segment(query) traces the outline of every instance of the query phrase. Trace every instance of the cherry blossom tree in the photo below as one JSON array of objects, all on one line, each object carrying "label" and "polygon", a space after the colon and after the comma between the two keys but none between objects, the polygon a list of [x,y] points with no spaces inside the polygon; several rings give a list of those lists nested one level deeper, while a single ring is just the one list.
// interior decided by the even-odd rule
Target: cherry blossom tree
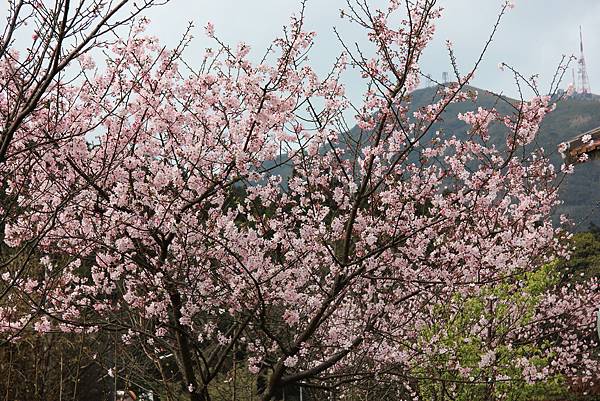
[{"label": "cherry blossom tree", "polygon": [[[466,135],[434,130],[448,104],[475,101],[477,94],[467,88],[509,4],[503,4],[499,19],[472,70],[463,75],[456,69],[455,82],[440,87],[430,106],[413,110],[410,93],[420,85],[419,58],[435,32],[434,21],[442,15],[434,0],[392,1],[383,10],[372,10],[366,2],[349,3],[343,16],[364,29],[370,47],[353,49],[341,42],[343,51],[327,76],[321,77],[310,67],[308,56],[316,34],[304,30],[304,13],[298,14],[259,62],[251,62],[247,43],[231,47],[219,40],[211,23],[205,28],[218,50],[207,50],[198,68],[193,68],[181,57],[191,38],[187,34],[173,51],[144,34],[144,21],[137,22],[127,34],[105,47],[105,67],[96,69],[89,57],[74,55],[81,63],[80,79],[64,81],[40,110],[41,129],[21,123],[12,135],[5,193],[17,202],[19,212],[6,221],[5,243],[14,250],[34,241],[42,264],[36,277],[8,270],[3,279],[17,289],[0,308],[1,331],[16,340],[23,330],[118,334],[123,344],[144,354],[166,380],[174,377],[191,401],[210,400],[210,384],[233,363],[241,360],[258,379],[261,399],[279,399],[287,387],[298,385],[344,392],[374,378],[392,384],[397,397],[417,398],[422,380],[439,381],[445,378],[414,376],[418,368],[447,357],[449,369],[459,370],[461,351],[444,339],[454,318],[464,312],[470,299],[520,291],[520,283],[566,252],[550,216],[558,201],[558,175],[543,151],[532,146],[543,117],[554,108],[550,94],[515,103],[512,116],[481,108],[459,116],[469,127]],[[542,381],[553,375],[597,367],[590,352],[596,341],[570,342],[570,321],[588,329],[598,300],[597,282],[573,293],[535,291],[535,306],[519,297],[502,298],[511,314],[527,313],[527,318],[515,318],[488,338],[481,334],[480,370],[494,365],[493,357],[523,341],[539,340],[548,332],[542,321],[551,321],[558,334],[550,336],[545,356],[552,369],[536,369],[535,354],[522,352],[521,370],[509,379]],[[340,77],[350,69],[360,72],[366,88],[359,106],[347,98]],[[468,322],[472,336],[485,332],[487,322]],[[505,135],[500,141],[489,134],[490,125],[504,126]],[[175,376],[168,371],[172,360],[178,369]]]},{"label": "cherry blossom tree", "polygon": [[588,313],[593,310],[597,295],[589,291],[599,291],[595,279],[585,285],[576,283],[575,289],[559,285],[561,274],[554,262],[538,270],[516,275],[509,279],[482,284],[474,291],[454,294],[448,303],[430,308],[428,319],[421,324],[423,353],[420,357],[421,362],[410,374],[416,377],[430,377],[434,380],[419,380],[420,394],[423,399],[443,399],[452,394],[458,399],[501,399],[508,394],[511,399],[533,399],[537,397],[566,396],[567,381],[570,376],[592,384],[598,360],[582,358],[581,350],[594,345],[592,328],[595,320]]},{"label": "cherry blossom tree", "polygon": [[[26,279],[31,269],[35,269],[34,254],[39,238],[30,237],[17,248],[7,249],[4,244],[5,226],[18,217],[23,204],[19,199],[29,196],[24,186],[19,186],[14,179],[17,170],[27,169],[26,164],[38,163],[43,158],[53,157],[47,151],[48,147],[58,148],[75,137],[88,134],[84,129],[93,130],[92,126],[81,127],[69,126],[66,117],[77,98],[75,83],[84,79],[82,69],[89,68],[93,64],[91,54],[102,50],[114,39],[113,35],[128,28],[136,17],[149,8],[165,1],[146,0],[133,4],[129,1],[111,2],[88,0],[73,2],[69,0],[45,1],[9,0],[4,6],[7,12],[0,42],[0,182],[0,300],[21,286],[17,281]],[[54,223],[51,218],[45,222],[47,229]],[[57,211],[58,204],[46,206]]]}]

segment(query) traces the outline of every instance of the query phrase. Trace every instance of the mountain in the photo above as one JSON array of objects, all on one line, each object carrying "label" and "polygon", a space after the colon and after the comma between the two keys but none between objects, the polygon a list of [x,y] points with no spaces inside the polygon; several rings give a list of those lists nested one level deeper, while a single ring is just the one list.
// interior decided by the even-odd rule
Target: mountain
[{"label": "mountain", "polygon": [[[536,140],[536,145],[543,148],[550,157],[551,162],[559,169],[563,161],[557,150],[559,144],[570,140],[577,135],[595,128],[600,127],[600,96],[594,95],[577,95],[564,98],[557,103],[556,109],[545,117]],[[593,225],[600,226],[600,160],[595,159],[575,166],[575,172],[562,182],[560,188],[560,197],[564,203],[556,212],[557,216],[561,214],[567,214],[575,225],[575,231],[586,231]],[[456,118],[457,114],[472,110],[481,107],[487,108],[494,107],[502,114],[511,114],[511,107],[507,102],[511,103],[516,101],[509,98],[502,98],[508,102],[498,100],[497,96],[477,88],[466,88],[478,91],[478,97],[475,105],[471,102],[457,103],[450,105],[442,116],[443,121],[436,128],[448,134],[460,137],[466,133],[467,128],[466,124]],[[436,88],[432,87],[415,91],[412,95],[412,108],[417,108],[430,104],[435,95]],[[499,145],[504,141],[505,131],[501,133],[501,127],[495,126],[490,129],[491,141]]]},{"label": "mountain", "polygon": [[[559,144],[570,140],[582,133],[600,126],[600,95],[577,95],[570,97],[566,97],[559,101],[555,110],[546,116],[540,128],[535,145],[544,149],[558,171],[563,161],[557,150]],[[561,184],[559,192],[563,203],[556,211],[556,221],[560,214],[567,214],[575,225],[574,231],[587,231],[591,228],[600,227],[600,160],[591,159],[585,163],[576,165],[574,174],[568,176]],[[479,107],[494,108],[503,115],[509,115],[515,111],[511,105],[518,101],[507,97],[501,98],[484,90],[467,86],[466,91],[478,91],[477,102],[468,101],[449,105],[441,117],[441,121],[433,126],[431,132],[439,130],[448,135],[454,135],[459,138],[466,138],[467,124],[457,119],[457,114],[475,110]],[[412,91],[410,107],[412,111],[436,101],[436,86]],[[284,154],[275,162],[266,163],[263,167],[272,168],[272,174],[290,178],[292,172],[291,165],[284,163],[288,156]],[[501,147],[505,146],[506,128],[498,124],[490,126],[490,141],[497,146]],[[357,126],[350,130],[350,137],[355,140],[359,138],[360,130]],[[345,147],[345,144],[338,143],[333,146]],[[283,186],[287,185],[285,178]]]}]

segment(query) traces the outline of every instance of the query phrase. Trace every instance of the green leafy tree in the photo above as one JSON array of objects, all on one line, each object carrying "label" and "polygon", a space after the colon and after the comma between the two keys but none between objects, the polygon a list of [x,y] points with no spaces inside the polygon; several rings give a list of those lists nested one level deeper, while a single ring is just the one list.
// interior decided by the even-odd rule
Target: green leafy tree
[{"label": "green leafy tree", "polygon": [[[516,275],[509,280],[481,285],[475,293],[459,289],[454,293],[450,303],[437,305],[431,316],[431,324],[422,330],[422,341],[425,351],[432,353],[431,363],[414,370],[412,374],[417,378],[430,380],[419,380],[420,399],[435,401],[451,399],[449,394],[458,394],[457,400],[486,400],[504,399],[512,401],[547,399],[565,394],[565,379],[560,375],[550,373],[548,369],[554,356],[549,350],[551,339],[530,337],[529,341],[512,341],[519,331],[530,329],[536,334],[545,323],[539,316],[539,310],[544,298],[560,283],[561,275],[557,262],[545,265],[537,271]],[[438,344],[437,350],[425,348],[433,341]]]}]

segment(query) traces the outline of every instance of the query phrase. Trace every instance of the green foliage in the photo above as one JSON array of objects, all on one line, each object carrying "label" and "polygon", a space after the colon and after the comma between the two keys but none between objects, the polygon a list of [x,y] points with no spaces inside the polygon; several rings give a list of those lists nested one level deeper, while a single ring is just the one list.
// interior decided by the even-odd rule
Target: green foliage
[{"label": "green foliage", "polygon": [[242,401],[258,401],[259,397],[257,392],[256,381],[256,376],[249,372],[246,364],[241,362],[237,362],[225,373],[220,373],[216,378],[209,386],[209,391],[210,399],[214,401],[227,401],[231,400]]},{"label": "green foliage", "polygon": [[530,323],[545,292],[559,283],[561,278],[557,263],[544,265],[536,271],[521,274],[502,282],[483,285],[478,295],[465,295],[458,292],[453,294],[451,302],[437,308],[432,315],[432,323],[421,332],[423,349],[432,343],[437,345],[437,350],[428,366],[422,366],[412,372],[412,376],[421,378],[419,388],[421,399],[434,401],[448,399],[447,395],[452,393],[456,400],[472,401],[502,398],[512,401],[547,399],[564,393],[562,378],[557,376],[536,382],[524,381],[523,367],[517,361],[526,360],[535,367],[542,369],[549,364],[548,342],[512,344],[506,338],[515,327],[524,326]]},{"label": "green foliage", "polygon": [[579,282],[587,280],[593,277],[600,277],[600,232],[597,227],[592,225],[592,231],[588,232],[583,232],[575,234],[571,239],[572,252],[569,260],[560,260],[558,267],[563,274],[563,282]]}]

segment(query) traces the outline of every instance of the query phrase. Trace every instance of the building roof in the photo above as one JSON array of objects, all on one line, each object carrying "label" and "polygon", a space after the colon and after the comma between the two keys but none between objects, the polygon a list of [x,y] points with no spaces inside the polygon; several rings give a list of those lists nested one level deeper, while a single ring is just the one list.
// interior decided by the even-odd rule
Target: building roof
[{"label": "building roof", "polygon": [[567,149],[565,153],[568,162],[573,163],[577,162],[579,158],[583,153],[588,154],[600,150],[600,126],[589,131],[582,133],[566,143]]}]

